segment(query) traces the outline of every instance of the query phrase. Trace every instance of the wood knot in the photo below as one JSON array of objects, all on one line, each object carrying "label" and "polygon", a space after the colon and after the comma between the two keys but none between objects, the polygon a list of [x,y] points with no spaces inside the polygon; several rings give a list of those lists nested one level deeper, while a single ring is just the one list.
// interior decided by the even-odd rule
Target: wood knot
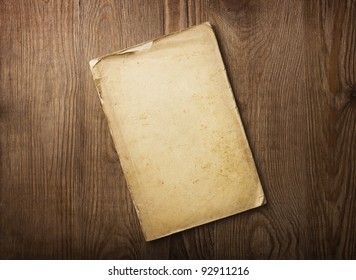
[{"label": "wood knot", "polygon": [[353,109],[354,111],[356,108],[356,88],[351,88],[349,92],[349,103]]},{"label": "wood knot", "polygon": [[356,89],[352,89],[350,92],[350,99],[352,100],[356,98]]}]

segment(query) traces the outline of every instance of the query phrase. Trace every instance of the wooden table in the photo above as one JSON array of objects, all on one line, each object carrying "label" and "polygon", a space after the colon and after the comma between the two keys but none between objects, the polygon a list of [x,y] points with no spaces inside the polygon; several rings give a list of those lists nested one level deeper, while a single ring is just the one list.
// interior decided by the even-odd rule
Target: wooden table
[{"label": "wooden table", "polygon": [[[315,1],[266,1],[260,0],[222,1],[194,0],[180,1],[115,1],[73,0],[61,1],[47,0],[39,1],[2,0],[0,7],[0,248],[0,257],[4,259],[132,259],[227,259],[283,259],[356,258],[356,0]],[[87,62],[91,59],[205,21],[210,21],[214,26],[239,108],[267,197],[269,205],[152,242],[144,242],[138,221],[95,89]]]}]

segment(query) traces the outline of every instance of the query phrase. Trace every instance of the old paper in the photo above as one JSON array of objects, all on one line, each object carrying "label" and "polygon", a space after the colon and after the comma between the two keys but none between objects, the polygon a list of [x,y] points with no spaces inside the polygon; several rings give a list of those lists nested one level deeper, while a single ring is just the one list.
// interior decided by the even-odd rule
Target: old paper
[{"label": "old paper", "polygon": [[229,82],[214,33],[209,23],[206,23],[121,51],[92,60],[90,64],[103,109],[106,116],[125,176],[146,240],[153,240],[170,234],[260,206],[265,203],[264,195]]}]

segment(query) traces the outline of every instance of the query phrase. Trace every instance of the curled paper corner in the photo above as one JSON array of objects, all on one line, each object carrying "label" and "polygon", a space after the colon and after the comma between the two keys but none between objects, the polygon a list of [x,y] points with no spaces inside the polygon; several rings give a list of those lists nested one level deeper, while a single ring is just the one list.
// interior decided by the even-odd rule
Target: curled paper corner
[{"label": "curled paper corner", "polygon": [[[120,55],[134,53],[143,51],[148,50],[153,46],[155,42],[160,40],[166,37],[171,36],[178,33],[189,29],[190,28],[186,28],[170,34],[168,34],[159,38],[154,39],[150,41],[142,43],[133,47],[127,48],[116,52],[93,59],[89,62],[90,68],[93,70],[96,65],[103,59],[110,56],[116,55]],[[205,25],[212,29],[212,24],[208,21],[201,24]]]},{"label": "curled paper corner", "polygon": [[148,50],[152,47],[153,43],[153,41],[149,41],[149,42],[144,43],[134,47],[126,49],[122,51],[116,52],[115,54],[121,55],[123,54],[139,52],[141,51]]},{"label": "curled paper corner", "polygon": [[90,60],[89,63],[91,69],[94,69],[95,65],[102,59],[100,58],[97,58]]},{"label": "curled paper corner", "polygon": [[89,62],[90,67],[93,71],[94,68],[101,60],[111,56],[118,55],[129,54],[143,51],[148,50],[153,46],[154,40],[152,40],[147,42],[146,42],[139,45],[122,50],[97,58],[93,59],[90,61]]},{"label": "curled paper corner", "polygon": [[205,22],[202,24],[209,26],[211,29],[212,25],[209,21]]}]

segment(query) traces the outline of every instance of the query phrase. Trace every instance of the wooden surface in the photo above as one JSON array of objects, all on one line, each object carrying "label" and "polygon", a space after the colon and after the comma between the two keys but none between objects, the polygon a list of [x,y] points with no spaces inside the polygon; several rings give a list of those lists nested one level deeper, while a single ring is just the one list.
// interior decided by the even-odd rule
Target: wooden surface
[{"label": "wooden surface", "polygon": [[[239,1],[149,1],[17,0],[1,0],[0,15],[0,257],[4,259],[117,259],[186,259],[232,259],[237,258],[260,259],[334,259],[356,259],[356,0],[315,1],[265,1],[261,0]],[[90,59],[208,20],[213,23],[269,204],[264,207],[189,230],[149,243],[144,241],[139,225],[91,76],[88,63]]]}]

